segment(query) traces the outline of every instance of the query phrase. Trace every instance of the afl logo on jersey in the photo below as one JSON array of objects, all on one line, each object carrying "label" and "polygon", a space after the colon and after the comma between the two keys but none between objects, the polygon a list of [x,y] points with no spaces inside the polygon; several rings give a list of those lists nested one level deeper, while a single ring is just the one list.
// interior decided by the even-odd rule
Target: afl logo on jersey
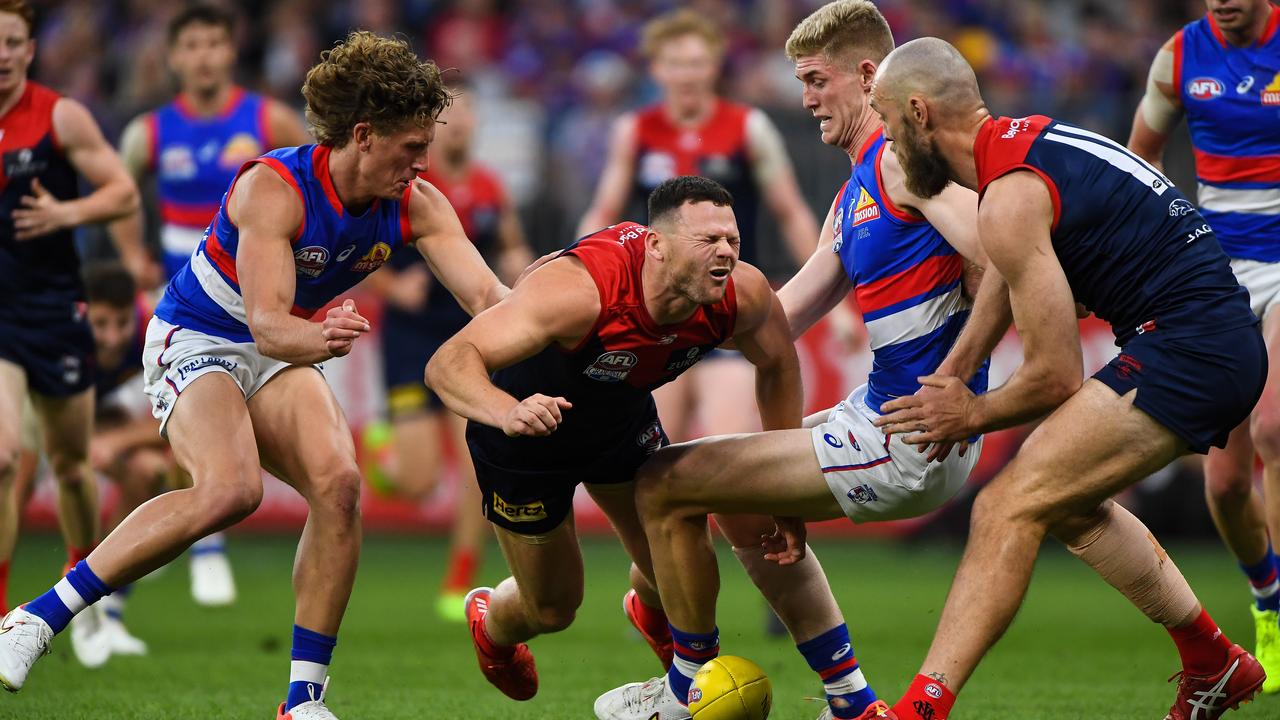
[{"label": "afl logo on jersey", "polygon": [[638,165],[638,175],[641,185],[646,187],[655,188],[666,180],[676,176],[676,161],[672,155],[662,152],[649,152],[641,156]]},{"label": "afl logo on jersey", "polygon": [[590,379],[605,382],[619,382],[625,380],[629,373],[638,363],[638,359],[635,354],[627,351],[610,351],[602,354],[582,372]]},{"label": "afl logo on jersey", "polygon": [[646,427],[636,438],[637,445],[641,447],[647,454],[652,454],[662,447],[663,435],[661,425],[658,420],[654,420],[651,424]]},{"label": "afl logo on jersey", "polygon": [[1212,100],[1224,94],[1225,90],[1222,82],[1213,77],[1198,77],[1193,79],[1187,84],[1186,91],[1189,96],[1194,99],[1204,101]]},{"label": "afl logo on jersey", "polygon": [[313,278],[320,277],[329,261],[329,251],[323,246],[308,246],[295,251],[296,273],[302,275]]}]

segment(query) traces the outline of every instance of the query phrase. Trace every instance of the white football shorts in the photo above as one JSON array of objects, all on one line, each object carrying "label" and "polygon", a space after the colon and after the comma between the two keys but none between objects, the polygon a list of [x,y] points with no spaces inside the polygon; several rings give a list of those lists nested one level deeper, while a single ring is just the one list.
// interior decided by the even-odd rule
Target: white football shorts
[{"label": "white football shorts", "polygon": [[1280,264],[1246,259],[1230,259],[1230,266],[1238,281],[1249,292],[1251,308],[1258,318],[1265,321],[1267,313],[1280,301]]},{"label": "white football shorts", "polygon": [[828,486],[848,518],[857,523],[918,517],[938,508],[953,497],[966,482],[980,455],[982,440],[970,446],[962,458],[955,448],[942,462],[927,462],[927,453],[918,452],[918,447],[906,444],[898,434],[887,438],[872,422],[880,416],[865,403],[867,388],[864,384],[831,410],[826,421],[812,428],[811,437],[816,455]]}]

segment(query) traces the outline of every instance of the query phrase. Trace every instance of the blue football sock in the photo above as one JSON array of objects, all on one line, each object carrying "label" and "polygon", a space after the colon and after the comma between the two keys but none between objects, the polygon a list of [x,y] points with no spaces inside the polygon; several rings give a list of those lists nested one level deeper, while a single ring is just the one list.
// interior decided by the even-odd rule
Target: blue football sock
[{"label": "blue football sock", "polygon": [[1240,564],[1241,569],[1248,577],[1257,608],[1263,611],[1275,611],[1280,610],[1280,575],[1278,571],[1280,564],[1269,545],[1267,552],[1263,559],[1251,565]]},{"label": "blue football sock", "polygon": [[827,700],[835,718],[857,718],[877,697],[863,675],[853,650],[847,626],[842,624],[816,637],[796,646],[813,670],[819,674],[827,694]]},{"label": "blue football sock", "polygon": [[674,650],[674,659],[667,676],[670,689],[677,699],[683,704],[689,703],[689,691],[694,674],[707,662],[717,656],[719,651],[718,628],[707,634],[687,633],[671,626]]},{"label": "blue football sock", "polygon": [[76,614],[111,592],[110,588],[94,574],[85,561],[81,560],[51,589],[34,600],[25,604],[24,609],[48,623],[55,633],[62,631]]},{"label": "blue football sock", "polygon": [[295,625],[293,629],[293,643],[291,657],[290,681],[285,706],[286,712],[301,703],[320,699],[325,679],[337,641],[336,637],[329,636]]}]

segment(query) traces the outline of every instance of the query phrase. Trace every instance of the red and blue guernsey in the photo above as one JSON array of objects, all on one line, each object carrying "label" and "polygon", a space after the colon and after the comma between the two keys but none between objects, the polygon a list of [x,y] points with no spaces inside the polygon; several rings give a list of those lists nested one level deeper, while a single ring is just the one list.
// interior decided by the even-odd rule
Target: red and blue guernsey
[{"label": "red and blue guernsey", "polygon": [[[628,222],[606,228],[580,240],[563,252],[581,260],[597,285],[601,307],[595,327],[575,348],[567,350],[554,343],[538,354],[493,374],[493,384],[521,400],[535,393],[564,397],[573,404],[556,431],[547,437],[507,437],[500,429],[474,422],[468,423],[468,444],[480,459],[500,467],[532,471],[566,471],[586,474],[596,461],[619,463],[617,452],[629,449],[642,456],[653,453],[664,440],[657,422],[651,392],[680,375],[733,335],[737,312],[735,284],[730,278],[723,298],[715,304],[699,306],[689,320],[660,326],[646,309],[641,278],[648,227]],[[645,422],[654,428],[651,433],[641,435]]]},{"label": "red and blue guernsey", "polygon": [[[879,165],[887,144],[879,131],[858,151],[850,178],[841,189],[834,219],[834,251],[838,253],[848,276],[855,286],[854,293],[866,323],[874,360],[867,384],[867,406],[877,408],[892,398],[914,394],[920,387],[917,378],[934,372],[955,342],[972,308],[962,289],[964,260],[932,225],[897,208],[883,190]],[[976,394],[986,391],[987,381],[986,362],[968,385]]]},{"label": "red and blue guernsey", "polygon": [[1280,262],[1280,40],[1276,34],[1280,23],[1280,9],[1272,6],[1267,24],[1256,45],[1240,49],[1229,44],[1211,15],[1187,25],[1174,36],[1174,82],[1184,107],[1195,152],[1199,207],[1204,219],[1212,226],[1222,247],[1230,257],[1268,262]]},{"label": "red and blue guernsey", "polygon": [[716,180],[733,195],[741,240],[740,261],[757,264],[758,249],[756,227],[761,198],[753,174],[748,138],[748,120],[753,108],[718,98],[713,112],[701,126],[690,128],[682,127],[670,122],[662,105],[656,104],[640,110],[636,116],[636,141],[632,198],[634,206],[644,208],[650,193],[665,180],[682,175],[697,175]]},{"label": "red and blue guernsey", "polygon": [[266,114],[267,102],[260,96],[235,87],[225,107],[217,115],[206,117],[195,114],[181,96],[149,115],[152,144],[150,155],[156,177],[162,227],[160,236],[166,275],[171,278],[187,261],[201,240],[203,232],[218,211],[221,198],[244,163],[257,157],[272,147]]},{"label": "red and blue guernsey", "polygon": [[[278,149],[245,164],[237,177],[254,164],[260,164],[273,171],[296,189],[304,207],[304,221],[292,241],[295,260],[296,286],[292,315],[307,318],[381,266],[399,246],[409,243],[411,234],[407,209],[411,186],[398,201],[377,200],[359,217],[345,211],[332,184],[329,169],[330,147],[323,144]],[[154,314],[169,323],[236,342],[252,342],[237,278],[236,259],[239,231],[228,217],[225,196],[218,212],[190,260],[171,280]]]},{"label": "red and blue guernsey", "polygon": [[1041,116],[988,119],[978,132],[974,149],[980,197],[990,182],[1010,172],[1028,169],[1042,178],[1050,190],[1054,213],[1050,239],[1077,301],[1111,325],[1119,346],[1158,326],[1164,338],[1176,338],[1230,330],[1258,323],[1249,307],[1247,291],[1238,284],[1211,227],[1189,201],[1153,166],[1104,136]]}]

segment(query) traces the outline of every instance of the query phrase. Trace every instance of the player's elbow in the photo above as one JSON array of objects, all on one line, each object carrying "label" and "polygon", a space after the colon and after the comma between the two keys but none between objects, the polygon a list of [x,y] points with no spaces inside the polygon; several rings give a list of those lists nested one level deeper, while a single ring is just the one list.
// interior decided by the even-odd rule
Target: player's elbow
[{"label": "player's elbow", "polygon": [[429,358],[424,371],[424,381],[427,386],[440,397],[444,397],[442,390],[452,373],[451,368],[454,364],[452,358],[456,357],[459,350],[459,344],[452,339],[443,345]]},{"label": "player's elbow", "polygon": [[1047,409],[1053,408],[1062,404],[1079,390],[1082,384],[1082,378],[1080,374],[1067,369],[1059,368],[1045,368],[1038,373],[1035,380],[1036,396],[1040,398]]}]

